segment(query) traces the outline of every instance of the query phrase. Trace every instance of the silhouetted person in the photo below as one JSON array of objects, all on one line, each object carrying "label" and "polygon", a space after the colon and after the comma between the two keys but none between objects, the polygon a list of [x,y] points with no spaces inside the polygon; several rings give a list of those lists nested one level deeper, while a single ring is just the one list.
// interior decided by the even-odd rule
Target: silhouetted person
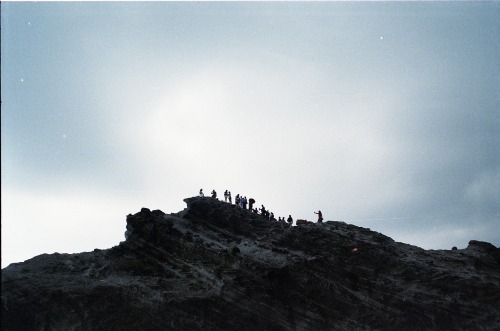
[{"label": "silhouetted person", "polygon": [[217,194],[215,190],[214,190],[210,193],[212,194],[212,198],[217,198]]},{"label": "silhouetted person", "polygon": [[200,197],[204,197],[203,189],[200,189],[199,194]]},{"label": "silhouetted person", "polygon": [[253,210],[253,205],[255,202],[256,201],[252,198],[251,198],[247,201],[249,201],[249,209],[252,210]]},{"label": "silhouetted person", "polygon": [[226,203],[228,199],[228,191],[227,189],[224,193],[224,197]]},{"label": "silhouetted person", "polygon": [[322,223],[323,220],[322,213],[320,210],[317,212],[313,212],[318,215],[318,223]]},{"label": "silhouetted person", "polygon": [[239,194],[237,194],[235,198],[235,203],[236,205],[241,207],[240,203],[240,199],[241,199]]},{"label": "silhouetted person", "polygon": [[248,198],[244,197],[242,199],[242,205],[243,209],[246,209],[247,207],[247,199]]},{"label": "silhouetted person", "polygon": [[293,220],[291,216],[290,214],[287,220],[287,221],[291,226],[293,224]]},{"label": "silhouetted person", "polygon": [[231,193],[229,190],[228,195],[229,203],[232,204],[232,198]]},{"label": "silhouetted person", "polygon": [[283,229],[289,227],[289,224],[286,222],[285,217],[280,217],[279,220],[280,225],[281,229]]}]

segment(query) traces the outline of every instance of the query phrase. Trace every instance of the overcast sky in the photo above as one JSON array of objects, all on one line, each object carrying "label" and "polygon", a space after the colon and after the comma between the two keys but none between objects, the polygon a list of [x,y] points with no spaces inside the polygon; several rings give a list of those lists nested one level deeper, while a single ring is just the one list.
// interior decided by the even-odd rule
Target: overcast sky
[{"label": "overcast sky", "polygon": [[500,162],[499,158],[500,60],[500,2],[298,3],[294,2],[236,3],[74,3],[1,3],[1,93],[2,267],[45,253],[72,253],[112,247],[124,240],[126,216],[145,207],[171,213],[185,209],[184,198],[215,189],[221,197],[225,189],[251,197],[279,216],[317,220],[313,212],[321,209],[326,220],[344,221],[384,233],[396,240],[429,249],[465,248],[471,238],[500,245]]}]

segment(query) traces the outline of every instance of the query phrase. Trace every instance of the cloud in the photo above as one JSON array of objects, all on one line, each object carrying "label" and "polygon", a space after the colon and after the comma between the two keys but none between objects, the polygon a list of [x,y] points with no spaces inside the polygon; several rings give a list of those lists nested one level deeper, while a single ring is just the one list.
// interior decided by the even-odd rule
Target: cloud
[{"label": "cloud", "polygon": [[[424,227],[420,227],[418,231],[412,230],[405,233],[393,228],[386,231],[385,234],[391,236],[398,241],[411,244],[430,249],[450,249],[454,246],[460,249],[466,248],[470,240],[480,240],[490,242],[497,246],[499,245],[498,238],[493,234],[491,234],[491,228],[494,227],[496,222],[492,220],[479,220],[465,223],[461,220],[457,221],[448,219],[434,220],[427,223],[430,226]],[[426,224],[425,221],[419,224]]]},{"label": "cloud", "polygon": [[42,253],[68,253],[93,250],[95,248],[107,248],[124,240],[125,216],[129,208],[126,200],[115,199],[112,195],[68,189],[35,191],[21,191],[2,187],[2,268],[13,262],[19,262]]},{"label": "cloud", "polygon": [[477,174],[474,176],[465,190],[465,199],[469,206],[473,214],[479,217],[486,216],[493,216],[500,217],[500,210],[498,204],[500,197],[500,168],[495,168],[497,169],[486,170]]}]

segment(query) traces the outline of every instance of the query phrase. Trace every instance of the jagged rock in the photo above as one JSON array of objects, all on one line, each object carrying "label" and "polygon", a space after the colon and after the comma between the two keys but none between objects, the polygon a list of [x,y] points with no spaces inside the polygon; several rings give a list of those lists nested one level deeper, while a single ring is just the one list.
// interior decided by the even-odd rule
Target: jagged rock
[{"label": "jagged rock", "polygon": [[127,216],[126,240],[111,249],[75,254],[43,254],[22,263],[13,264],[2,270],[2,330],[332,330],[499,330],[498,299],[500,295],[500,249],[488,243],[471,241],[466,249],[448,250],[427,250],[394,241],[388,237],[370,230],[341,222],[310,223],[295,227],[284,227],[278,222],[269,221],[254,213],[211,198],[188,198],[186,210],[173,214],[144,208],[137,214]]},{"label": "jagged rock", "polygon": [[300,225],[311,224],[313,223],[303,219],[297,219],[296,221],[296,225]]}]

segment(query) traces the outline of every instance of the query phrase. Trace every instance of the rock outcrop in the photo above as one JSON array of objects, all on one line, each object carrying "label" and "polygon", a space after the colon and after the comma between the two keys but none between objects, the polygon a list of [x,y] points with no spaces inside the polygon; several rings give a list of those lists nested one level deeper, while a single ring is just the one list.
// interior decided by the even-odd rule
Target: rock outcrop
[{"label": "rock outcrop", "polygon": [[138,213],[127,217],[126,240],[113,248],[76,254],[43,254],[22,263],[13,264],[2,270],[2,330],[286,330],[500,330],[500,316],[498,312],[500,293],[500,249],[488,243],[471,241],[466,249],[446,250],[427,250],[394,241],[388,237],[367,229],[339,222],[328,222],[290,227],[278,222],[271,222],[254,213],[211,198],[188,198],[186,210],[173,215],[144,208]]}]

